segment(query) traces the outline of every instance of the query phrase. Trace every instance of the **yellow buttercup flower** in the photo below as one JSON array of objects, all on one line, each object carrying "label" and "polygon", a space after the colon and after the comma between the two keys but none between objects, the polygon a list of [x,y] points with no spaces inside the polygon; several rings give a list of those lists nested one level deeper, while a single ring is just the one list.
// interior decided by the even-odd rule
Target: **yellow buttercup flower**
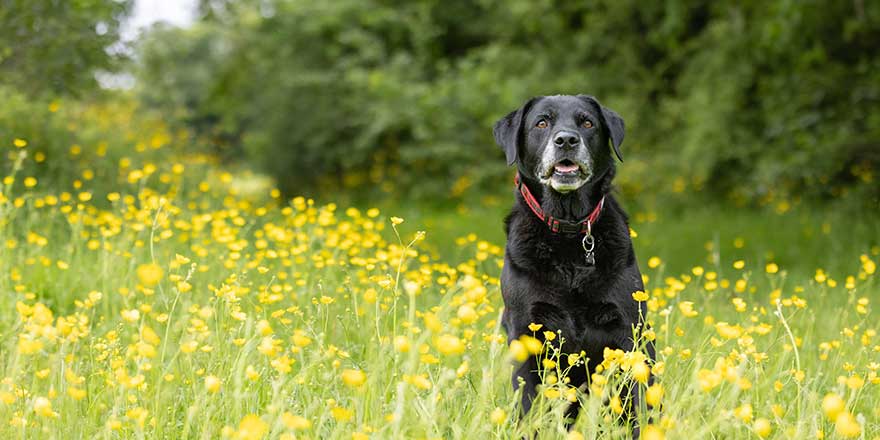
[{"label": "yellow buttercup flower", "polygon": [[436,344],[439,352],[445,355],[456,355],[464,353],[465,349],[465,344],[461,339],[453,335],[445,334],[439,337]]},{"label": "yellow buttercup flower", "polygon": [[694,308],[694,303],[691,301],[682,301],[679,305],[679,309],[683,316],[688,317],[694,317],[698,315],[698,312]]},{"label": "yellow buttercup flower", "polygon": [[646,292],[642,291],[637,291],[632,293],[632,297],[635,301],[639,302],[643,302],[649,300],[649,296]]},{"label": "yellow buttercup flower", "polygon": [[415,375],[409,376],[404,375],[404,380],[412,384],[418,388],[422,390],[429,390],[433,388],[433,384],[427,377],[425,374],[419,374]]},{"label": "yellow buttercup flower", "polygon": [[763,418],[759,418],[754,421],[753,425],[753,429],[756,434],[761,438],[766,438],[771,434],[772,430],[772,426],[769,420]]},{"label": "yellow buttercup flower", "polygon": [[130,323],[137,322],[140,318],[140,312],[136,309],[132,309],[130,310],[122,310],[120,313],[122,317],[125,321],[132,322]]},{"label": "yellow buttercup flower", "polygon": [[335,407],[331,409],[331,414],[336,421],[341,422],[346,422],[352,419],[354,415],[354,412],[348,409],[341,407]]},{"label": "yellow buttercup flower", "polygon": [[650,377],[650,369],[647,364],[643,361],[635,362],[631,367],[631,372],[634,380],[640,383],[645,384],[647,383]]},{"label": "yellow buttercup flower", "polygon": [[52,418],[58,415],[53,411],[51,401],[45,397],[38,397],[34,399],[33,406],[33,410],[36,415],[43,417]]},{"label": "yellow buttercup flower", "polygon": [[496,425],[500,425],[504,423],[507,419],[507,412],[502,409],[496,407],[490,414],[490,421]]},{"label": "yellow buttercup flower", "polygon": [[543,350],[543,343],[539,340],[533,337],[526,335],[522,335],[519,339],[522,343],[527,352],[531,354],[540,354]]},{"label": "yellow buttercup flower", "polygon": [[463,304],[457,311],[457,317],[465,324],[470,324],[475,322],[479,317],[479,316],[474,307],[469,304]]},{"label": "yellow buttercup flower", "polygon": [[240,422],[238,428],[235,434],[237,439],[244,440],[261,440],[269,430],[269,425],[258,416],[254,414],[247,414]]},{"label": "yellow buttercup flower", "polygon": [[746,403],[734,409],[734,415],[738,418],[742,420],[743,422],[748,423],[752,421],[753,415],[753,408],[751,404]]},{"label": "yellow buttercup flower", "polygon": [[222,385],[222,381],[218,377],[211,375],[205,377],[204,381],[205,389],[210,393],[216,393],[220,391]]},{"label": "yellow buttercup flower", "polygon": [[85,390],[78,388],[74,387],[70,387],[67,391],[68,395],[75,400],[81,400],[87,396],[87,392]]},{"label": "yellow buttercup flower", "polygon": [[307,419],[301,416],[295,415],[289,412],[284,412],[281,417],[282,422],[287,428],[295,431],[300,430],[304,430],[308,429],[312,426],[311,422]]},{"label": "yellow buttercup flower", "polygon": [[394,338],[393,344],[396,351],[403,353],[409,352],[410,348],[410,343],[408,337],[401,335],[399,335]]},{"label": "yellow buttercup flower", "polygon": [[363,385],[366,381],[367,377],[365,373],[361,370],[349,369],[343,370],[341,377],[344,383],[349,386],[354,387],[359,387]]},{"label": "yellow buttercup flower", "polygon": [[623,413],[623,408],[620,397],[616,395],[610,399],[609,406],[613,413],[618,414],[618,415]]},{"label": "yellow buttercup flower", "polygon": [[845,411],[845,403],[839,395],[833,393],[829,393],[822,399],[822,409],[825,414],[831,421],[835,421],[839,415]]},{"label": "yellow buttercup flower", "polygon": [[862,431],[861,426],[854,416],[847,411],[844,411],[838,415],[835,421],[835,432],[840,436],[846,438],[854,438],[860,436]]},{"label": "yellow buttercup flower", "polygon": [[246,376],[248,380],[253,381],[259,380],[259,379],[261,375],[252,365],[248,365],[245,370],[245,376]]},{"label": "yellow buttercup flower", "polygon": [[645,402],[653,407],[657,407],[660,405],[664,392],[663,386],[659,383],[655,383],[648,387],[645,393]]},{"label": "yellow buttercup flower", "polygon": [[147,287],[152,287],[158,284],[163,277],[164,273],[163,269],[158,265],[154,263],[149,263],[138,266],[137,271],[137,275],[140,282]]},{"label": "yellow buttercup flower", "polygon": [[652,424],[648,424],[650,425],[645,426],[641,433],[642,440],[665,440],[666,438],[664,433],[661,428]]},{"label": "yellow buttercup flower", "polygon": [[519,340],[512,340],[509,345],[509,351],[511,358],[519,362],[524,362],[529,357],[529,353],[527,349],[523,343]]}]

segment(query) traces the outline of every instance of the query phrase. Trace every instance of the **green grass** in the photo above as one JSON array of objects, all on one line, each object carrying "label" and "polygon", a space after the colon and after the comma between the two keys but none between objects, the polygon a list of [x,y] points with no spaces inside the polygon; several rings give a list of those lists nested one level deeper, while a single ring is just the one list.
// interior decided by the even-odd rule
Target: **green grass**
[{"label": "green grass", "polygon": [[[644,263],[652,256],[661,256],[668,271],[674,274],[688,273],[693,265],[711,266],[728,273],[730,262],[741,259],[756,265],[766,262],[776,262],[800,277],[812,277],[817,268],[842,273],[853,268],[852,259],[880,244],[880,226],[871,210],[831,203],[800,206],[781,214],[767,208],[746,208],[698,199],[696,203],[688,203],[682,199],[666,200],[647,194],[634,195],[618,194],[617,198],[624,204],[630,217],[631,227],[637,231],[634,246],[640,261]],[[503,220],[514,200],[511,191],[502,191],[490,198],[491,203],[468,202],[452,207],[403,202],[385,202],[379,204],[384,212],[403,217],[427,230],[430,235],[430,243],[441,256],[455,258],[458,254],[455,239],[472,233],[493,243],[504,244]]]},{"label": "green grass", "polygon": [[[328,438],[514,438],[531,433],[542,439],[568,436],[560,416],[567,403],[562,371],[530,417],[520,422],[509,378],[516,352],[510,354],[498,323],[502,305],[498,285],[506,201],[466,205],[466,209],[440,209],[405,203],[384,205],[381,213],[297,201],[287,204],[255,190],[255,196],[236,195],[222,174],[206,171],[197,180],[170,172],[172,163],[159,164],[155,175],[134,183],[119,180],[120,200],[84,200],[74,191],[70,200],[47,203],[46,195],[60,196],[59,191],[39,186],[25,192],[4,188],[0,208],[0,433],[15,438]],[[649,292],[648,304],[659,354],[655,372],[663,390],[662,407],[640,413],[641,424],[668,438],[791,438],[842,437],[846,428],[858,427],[862,439],[880,437],[879,342],[876,329],[878,225],[868,217],[797,207],[784,214],[714,206],[636,202],[647,194],[623,196],[633,218],[634,241]],[[573,430],[588,438],[625,438],[629,429],[608,404],[632,375],[626,371],[640,359],[626,354],[593,381],[591,394],[574,393],[585,407]],[[844,399],[843,415],[822,410],[822,399],[830,394]],[[406,221],[393,229],[387,216],[402,216]],[[155,179],[165,171],[171,178],[159,186]],[[780,271],[767,274],[767,263],[778,264]],[[829,416],[838,416],[840,435]],[[211,188],[195,189],[203,179]]]}]

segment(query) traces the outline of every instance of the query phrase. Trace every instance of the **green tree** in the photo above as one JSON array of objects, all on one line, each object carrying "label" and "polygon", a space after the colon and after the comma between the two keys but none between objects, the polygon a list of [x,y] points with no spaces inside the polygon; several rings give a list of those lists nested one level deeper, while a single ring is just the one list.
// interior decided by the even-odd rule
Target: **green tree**
[{"label": "green tree", "polygon": [[0,0],[0,66],[0,84],[8,85],[33,96],[40,94],[81,94],[97,85],[94,73],[99,70],[112,71],[119,67],[122,52],[110,50],[110,46],[118,42],[121,23],[130,9],[133,0]]}]

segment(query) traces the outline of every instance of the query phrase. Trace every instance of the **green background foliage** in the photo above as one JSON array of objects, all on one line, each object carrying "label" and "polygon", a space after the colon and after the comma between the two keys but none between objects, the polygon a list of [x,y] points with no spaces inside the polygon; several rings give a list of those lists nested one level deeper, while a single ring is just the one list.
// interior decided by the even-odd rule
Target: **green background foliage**
[{"label": "green background foliage", "polygon": [[96,71],[113,72],[119,67],[119,61],[124,58],[124,52],[110,47],[119,40],[121,23],[130,9],[133,0],[1,0],[0,5],[0,23],[2,27],[0,40],[0,83],[13,86],[18,90],[32,95],[67,94],[82,96],[96,89],[97,83],[94,75]]},{"label": "green background foliage", "polygon": [[876,170],[880,159],[880,7],[876,2],[795,1],[761,2],[675,0],[670,2],[606,1],[585,2],[462,0],[304,2],[295,0],[202,3],[202,19],[190,29],[157,29],[141,44],[140,91],[153,106],[185,115],[186,126],[209,136],[231,157],[245,157],[272,174],[287,193],[335,191],[340,187],[377,188],[417,196],[458,196],[468,188],[484,188],[507,182],[510,174],[491,138],[491,124],[533,94],[591,93],[625,116],[628,126],[624,155],[648,163],[637,179],[646,184],[669,182],[671,175],[743,202],[774,199],[781,196],[836,197],[849,193],[875,204],[877,200]]}]

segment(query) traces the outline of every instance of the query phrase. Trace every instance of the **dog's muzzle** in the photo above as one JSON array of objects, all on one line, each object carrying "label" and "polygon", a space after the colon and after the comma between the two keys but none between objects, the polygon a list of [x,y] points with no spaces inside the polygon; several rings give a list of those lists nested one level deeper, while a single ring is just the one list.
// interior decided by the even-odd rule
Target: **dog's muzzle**
[{"label": "dog's muzzle", "polygon": [[549,186],[558,192],[565,193],[578,189],[589,180],[592,174],[591,161],[585,144],[577,133],[562,130],[550,137],[544,150],[537,174],[542,184]]}]

